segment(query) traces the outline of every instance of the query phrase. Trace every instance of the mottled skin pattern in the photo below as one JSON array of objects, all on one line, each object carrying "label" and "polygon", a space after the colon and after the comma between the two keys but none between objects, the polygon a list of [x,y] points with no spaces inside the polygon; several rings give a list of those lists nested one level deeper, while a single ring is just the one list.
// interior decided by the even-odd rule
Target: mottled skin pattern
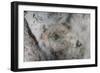
[{"label": "mottled skin pattern", "polygon": [[56,25],[52,25],[51,28],[50,26],[48,30],[43,33],[42,38],[41,38],[43,42],[41,43],[45,45],[44,49],[45,47],[45,51],[47,48],[51,50],[53,53],[55,57],[55,59],[60,59],[58,60],[65,59],[79,59],[83,58],[83,54],[85,49],[82,45],[82,43],[78,40],[80,40],[79,37],[72,32],[71,33],[71,28],[69,28],[65,26],[62,24],[58,24]]},{"label": "mottled skin pattern", "polygon": [[[73,59],[83,59],[88,58],[90,57],[89,52],[90,47],[89,42],[90,38],[89,29],[90,25],[89,21],[90,17],[89,14],[78,14],[64,13],[42,12],[32,12],[28,11],[30,12],[23,12],[25,13],[24,28],[24,61],[39,61],[52,60],[56,60]],[[88,38],[85,38],[86,37]]]}]

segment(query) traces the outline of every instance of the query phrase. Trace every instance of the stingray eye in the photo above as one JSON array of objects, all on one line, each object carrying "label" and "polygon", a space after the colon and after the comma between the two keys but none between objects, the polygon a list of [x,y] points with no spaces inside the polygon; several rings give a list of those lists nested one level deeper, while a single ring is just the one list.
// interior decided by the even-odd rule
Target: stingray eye
[{"label": "stingray eye", "polygon": [[77,40],[76,45],[76,47],[80,47],[82,45],[79,40]]},{"label": "stingray eye", "polygon": [[57,34],[54,34],[53,36],[54,40],[57,40],[61,37]]},{"label": "stingray eye", "polygon": [[59,39],[60,37],[61,36],[56,33],[53,33],[51,37],[53,41],[54,40],[55,41]]},{"label": "stingray eye", "polygon": [[55,32],[53,33],[48,37],[54,41],[62,40],[61,39],[61,35],[59,33]]}]

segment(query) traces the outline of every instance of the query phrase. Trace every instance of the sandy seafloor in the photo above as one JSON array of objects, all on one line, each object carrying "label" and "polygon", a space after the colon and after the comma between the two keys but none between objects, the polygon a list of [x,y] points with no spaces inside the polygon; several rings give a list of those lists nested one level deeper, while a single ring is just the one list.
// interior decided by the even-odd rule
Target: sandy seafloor
[{"label": "sandy seafloor", "polygon": [[25,62],[34,61],[40,61],[57,60],[65,60],[82,59],[86,59],[90,58],[90,14],[74,13],[67,13],[47,12],[29,11],[24,11],[24,60]]}]

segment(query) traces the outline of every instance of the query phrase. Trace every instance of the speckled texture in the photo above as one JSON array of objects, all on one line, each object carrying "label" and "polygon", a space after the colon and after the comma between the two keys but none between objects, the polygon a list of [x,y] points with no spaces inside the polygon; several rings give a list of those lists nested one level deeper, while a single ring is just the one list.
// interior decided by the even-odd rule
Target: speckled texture
[{"label": "speckled texture", "polygon": [[24,61],[37,61],[54,60],[58,60],[79,59],[83,59],[90,58],[90,14],[68,13],[63,13],[51,12],[47,12],[29,11],[25,11],[24,14],[25,14],[24,17]]}]

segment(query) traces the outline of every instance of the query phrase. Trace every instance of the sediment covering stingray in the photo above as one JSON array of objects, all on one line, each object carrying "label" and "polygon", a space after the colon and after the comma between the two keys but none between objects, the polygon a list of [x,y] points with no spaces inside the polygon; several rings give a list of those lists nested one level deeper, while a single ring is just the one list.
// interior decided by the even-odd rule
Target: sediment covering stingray
[{"label": "sediment covering stingray", "polygon": [[36,61],[59,60],[66,60],[81,59],[85,59],[90,58],[90,14],[68,13],[47,12],[29,11],[25,11],[24,14],[24,61]]}]

